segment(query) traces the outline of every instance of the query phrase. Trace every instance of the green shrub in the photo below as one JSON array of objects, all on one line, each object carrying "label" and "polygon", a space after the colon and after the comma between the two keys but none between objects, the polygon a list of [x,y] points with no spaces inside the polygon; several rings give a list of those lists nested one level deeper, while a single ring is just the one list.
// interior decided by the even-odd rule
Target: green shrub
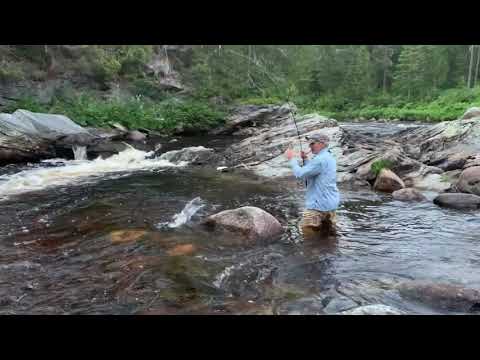
[{"label": "green shrub", "polygon": [[378,175],[382,169],[390,169],[393,165],[393,163],[391,161],[382,159],[374,162],[371,166],[371,171],[376,175]]},{"label": "green shrub", "polygon": [[102,100],[90,94],[82,94],[70,100],[56,98],[50,105],[43,105],[30,98],[26,98],[17,103],[14,107],[9,108],[7,112],[14,112],[18,107],[35,112],[42,112],[64,114],[80,125],[85,126],[107,127],[118,122],[128,128],[143,128],[160,130],[168,133],[174,130],[177,126],[181,126],[185,129],[202,131],[215,127],[224,121],[225,113],[207,103],[194,100],[182,101],[165,101],[158,104],[139,96],[125,100],[116,99]]},{"label": "green shrub", "polygon": [[22,68],[17,64],[13,62],[3,61],[0,64],[0,82],[4,82],[5,83],[17,81],[25,78],[25,75]]}]

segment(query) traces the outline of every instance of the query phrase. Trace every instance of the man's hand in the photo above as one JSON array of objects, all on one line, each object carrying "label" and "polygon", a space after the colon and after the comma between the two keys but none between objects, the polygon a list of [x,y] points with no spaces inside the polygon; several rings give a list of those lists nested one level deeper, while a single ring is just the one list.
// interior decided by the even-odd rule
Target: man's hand
[{"label": "man's hand", "polygon": [[301,154],[301,158],[305,161],[306,160],[308,160],[308,155],[303,151],[301,151],[300,156]]},{"label": "man's hand", "polygon": [[296,154],[294,150],[290,148],[288,148],[285,153],[285,157],[286,156],[288,160],[291,160],[294,156],[295,158]]}]

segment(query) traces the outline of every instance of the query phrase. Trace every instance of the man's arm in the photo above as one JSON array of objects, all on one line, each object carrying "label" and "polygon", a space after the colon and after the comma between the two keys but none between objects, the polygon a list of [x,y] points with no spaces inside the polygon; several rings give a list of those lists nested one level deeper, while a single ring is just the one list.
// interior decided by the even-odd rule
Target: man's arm
[{"label": "man's arm", "polygon": [[298,163],[298,159],[294,158],[293,158],[289,161],[292,168],[295,177],[302,179],[312,176],[320,174],[322,169],[321,162],[312,160],[307,163],[302,167],[300,167]]}]

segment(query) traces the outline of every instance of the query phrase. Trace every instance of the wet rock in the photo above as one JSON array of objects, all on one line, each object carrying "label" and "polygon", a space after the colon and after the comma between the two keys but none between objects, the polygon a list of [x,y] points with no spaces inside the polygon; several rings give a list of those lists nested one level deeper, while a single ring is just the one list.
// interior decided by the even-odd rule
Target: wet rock
[{"label": "wet rock", "polygon": [[208,148],[201,146],[193,147],[184,148],[180,150],[169,151],[161,155],[160,159],[166,160],[179,165],[180,162],[186,162],[195,165],[213,165],[218,164],[222,162],[222,158],[216,153],[214,149]]},{"label": "wet rock", "polygon": [[465,112],[461,118],[463,120],[467,120],[473,118],[480,117],[480,108],[478,107],[474,107],[470,108]]},{"label": "wet rock", "polygon": [[0,126],[0,166],[11,164],[29,162],[33,162],[54,157],[56,154],[55,149],[51,146],[50,142],[37,138],[29,137],[24,135],[10,136],[3,134]]},{"label": "wet rock", "polygon": [[270,240],[280,236],[283,232],[283,228],[277,219],[267,212],[257,207],[246,206],[241,208],[230,210],[226,210],[209,217],[202,223],[212,229],[224,231],[240,235],[245,238],[248,242],[253,243],[259,240]]},{"label": "wet rock", "polygon": [[123,132],[127,132],[129,130],[122,125],[118,123],[113,123],[110,125],[114,128],[119,130]]},{"label": "wet rock", "polygon": [[93,143],[99,138],[95,136],[88,133],[83,133],[81,134],[74,134],[62,136],[55,140],[56,146],[57,146],[69,147],[70,149],[73,145],[86,146],[90,145]]},{"label": "wet rock", "polygon": [[374,184],[374,189],[378,191],[387,192],[391,193],[398,190],[405,188],[405,184],[395,173],[390,170],[384,168],[380,172]]},{"label": "wet rock", "polygon": [[449,171],[458,169],[462,169],[465,164],[466,164],[470,154],[465,152],[460,152],[462,153],[452,154],[448,154],[444,159],[443,157],[440,161],[434,162],[431,161],[430,164],[436,166],[444,171]]},{"label": "wet rock", "polygon": [[477,195],[480,196],[480,166],[474,166],[466,169],[461,173],[460,177],[456,186],[459,191]]},{"label": "wet rock", "polygon": [[131,130],[133,131],[129,131],[126,135],[126,139],[132,141],[143,141],[145,140],[147,136],[143,133],[137,130]]},{"label": "wet rock", "polygon": [[402,179],[407,187],[415,187],[413,188],[428,190],[440,192],[444,192],[451,187],[451,183],[450,178],[445,175],[441,169],[435,167],[423,165],[419,170],[405,175]]},{"label": "wet rock", "polygon": [[480,291],[475,289],[463,287],[465,286],[443,283],[434,283],[416,280],[400,283],[397,288],[402,297],[413,300],[419,301],[433,307],[454,311],[469,312],[476,312],[480,311]]},{"label": "wet rock", "polygon": [[0,265],[0,270],[11,270],[11,269],[15,270],[19,270],[24,269],[29,270],[33,269],[37,270],[41,268],[41,265],[37,263],[33,263],[27,260],[28,261],[21,261],[8,264]]},{"label": "wet rock", "polygon": [[394,199],[402,201],[426,201],[427,199],[421,192],[415,189],[411,188],[405,188],[393,192],[392,195]]},{"label": "wet rock", "polygon": [[359,166],[355,174],[356,178],[358,179],[371,181],[375,179],[376,175],[373,171],[372,166],[375,162],[381,161],[385,161],[389,163],[388,168],[399,176],[403,176],[403,175],[413,171],[419,170],[423,165],[422,163],[411,158],[398,147],[387,150],[383,150],[378,153],[369,161],[363,165]]},{"label": "wet rock", "polygon": [[140,239],[145,235],[147,234],[147,231],[143,230],[127,229],[129,230],[119,230],[111,232],[109,236],[112,243],[115,244],[127,243],[134,242]]},{"label": "wet rock", "polygon": [[480,122],[474,119],[465,120],[445,121],[432,126],[423,127],[407,130],[395,139],[398,143],[407,144],[412,147],[417,146],[420,155],[418,160],[425,163],[433,162],[450,157],[450,156],[464,152],[472,154],[478,153],[480,149]]},{"label": "wet rock", "polygon": [[174,256],[191,255],[195,253],[196,251],[196,247],[192,244],[180,244],[182,245],[177,245],[171,249],[168,250],[167,253],[170,256]]},{"label": "wet rock", "polygon": [[252,136],[258,131],[254,128],[246,128],[239,130],[233,133],[232,135],[237,136]]},{"label": "wet rock", "polygon": [[328,302],[328,303],[323,310],[326,314],[332,314],[351,309],[356,307],[360,304],[358,304],[350,298],[342,296],[338,296],[340,297],[335,297]]},{"label": "wet rock", "polygon": [[290,106],[286,104],[282,106],[265,105],[267,106],[248,105],[238,106],[228,118],[227,118],[223,127],[213,130],[211,133],[215,135],[224,134],[231,134],[245,127],[260,124],[284,120],[290,115]]},{"label": "wet rock", "polygon": [[324,315],[325,313],[323,310],[324,306],[322,302],[322,297],[318,296],[309,296],[286,303],[282,304],[277,308],[276,313],[280,315]]},{"label": "wet rock", "polygon": [[125,143],[121,142],[115,142],[107,140],[106,141],[100,142],[94,145],[87,147],[87,153],[89,157],[94,158],[99,157],[106,158],[119,153],[127,149],[129,147]]},{"label": "wet rock", "polygon": [[480,208],[480,196],[472,194],[456,193],[445,193],[437,196],[433,201],[433,203],[439,206],[457,209],[476,209]]},{"label": "wet rock", "polygon": [[[234,166],[239,166],[242,164],[252,170],[259,175],[269,177],[284,177],[292,175],[290,166],[284,155],[285,150],[289,147],[293,147],[296,151],[300,150],[300,144],[295,126],[291,118],[288,117],[283,120],[276,122],[268,127],[230,147],[225,152],[225,156],[229,165]],[[335,156],[339,157],[343,156],[340,143],[343,135],[343,131],[338,125],[336,121],[316,114],[310,114],[297,118],[297,125],[302,137],[320,133],[329,136],[331,140],[330,145],[330,150]],[[302,141],[304,151],[307,144],[304,138]]]},{"label": "wet rock", "polygon": [[375,304],[371,305],[361,306],[350,310],[344,311],[337,313],[339,315],[402,315],[405,313],[395,308],[381,304]]}]

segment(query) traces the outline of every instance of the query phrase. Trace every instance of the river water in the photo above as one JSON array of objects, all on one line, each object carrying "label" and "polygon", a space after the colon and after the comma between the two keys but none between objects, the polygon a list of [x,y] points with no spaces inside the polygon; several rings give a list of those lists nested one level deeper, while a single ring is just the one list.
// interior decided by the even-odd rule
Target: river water
[{"label": "river water", "polygon": [[[404,280],[418,279],[461,284],[476,288],[480,287],[479,212],[441,209],[430,202],[415,204],[396,201],[388,194],[379,194],[367,189],[341,188],[342,200],[338,213],[339,235],[320,244],[303,242],[296,227],[303,202],[303,188],[296,180],[276,181],[262,179],[246,172],[224,173],[172,164],[162,160],[146,158],[143,152],[130,149],[116,157],[105,160],[54,160],[31,166],[3,168],[0,179],[0,314],[261,314],[314,313],[328,305],[332,309],[342,302],[350,305],[386,304],[411,314],[432,314],[449,312],[402,298],[395,289],[395,285]],[[285,234],[270,245],[261,244],[245,246],[237,239],[207,232],[197,224],[209,214],[246,205],[260,207],[276,216],[286,229]],[[392,134],[391,125],[369,124],[368,130]],[[202,139],[202,146],[219,146],[218,139]],[[345,124],[349,130],[360,128],[357,124]],[[431,200],[435,193],[425,193]]]}]

